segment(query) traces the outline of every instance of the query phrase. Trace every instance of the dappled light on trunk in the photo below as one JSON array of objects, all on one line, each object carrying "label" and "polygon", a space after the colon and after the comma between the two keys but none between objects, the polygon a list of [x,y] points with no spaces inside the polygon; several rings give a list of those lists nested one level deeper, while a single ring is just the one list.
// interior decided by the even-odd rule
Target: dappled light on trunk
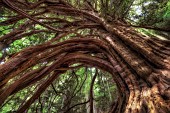
[{"label": "dappled light on trunk", "polygon": [[[71,113],[107,113],[170,113],[170,42],[168,37],[170,30],[168,26],[160,27],[148,22],[148,25],[142,23],[145,19],[149,21],[147,15],[143,20],[137,17],[137,20],[131,15],[132,7],[137,3],[146,7],[147,5],[144,1],[140,3],[127,0],[119,0],[116,2],[113,0],[50,0],[1,0],[0,5],[2,13],[0,19],[0,24],[3,30],[0,40],[0,48],[1,52],[0,65],[0,111],[5,111],[10,103],[14,107],[14,111],[18,113],[29,112],[48,112]],[[140,23],[142,25],[136,25],[129,19],[129,16]],[[166,4],[170,6],[168,1],[160,5]],[[165,35],[156,35],[161,33]],[[159,33],[154,33],[153,30]],[[17,105],[12,104],[17,102]],[[152,2],[148,2],[150,5]]]}]

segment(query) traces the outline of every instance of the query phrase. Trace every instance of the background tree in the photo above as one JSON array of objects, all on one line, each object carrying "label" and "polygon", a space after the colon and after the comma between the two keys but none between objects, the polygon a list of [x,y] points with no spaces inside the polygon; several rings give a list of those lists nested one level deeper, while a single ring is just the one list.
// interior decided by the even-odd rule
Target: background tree
[{"label": "background tree", "polygon": [[104,112],[117,113],[128,112],[133,113],[139,112],[142,113],[148,112],[155,113],[170,113],[170,44],[169,39],[170,2],[167,0],[0,0],[0,26],[1,33],[0,42],[1,58],[0,64],[0,100],[1,112],[6,112],[8,108],[19,113],[26,112],[59,112],[63,113],[72,112],[83,113],[81,112],[96,113]]}]

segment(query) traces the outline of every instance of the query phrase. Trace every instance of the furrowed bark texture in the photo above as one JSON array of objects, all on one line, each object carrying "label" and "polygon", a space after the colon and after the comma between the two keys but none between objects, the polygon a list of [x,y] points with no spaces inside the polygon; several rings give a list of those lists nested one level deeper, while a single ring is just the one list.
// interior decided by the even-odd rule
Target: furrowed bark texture
[{"label": "furrowed bark texture", "polygon": [[[21,113],[28,109],[31,105],[55,79],[57,79],[59,75],[75,67],[70,67],[76,63],[80,63],[84,65],[96,67],[110,73],[117,85],[119,93],[118,99],[112,108],[110,108],[110,113],[170,113],[170,43],[167,41],[163,41],[140,34],[132,27],[123,25],[127,24],[120,20],[116,20],[110,23],[96,12],[92,10],[91,11],[76,8],[65,2],[61,1],[42,0],[41,2],[33,3],[26,9],[22,10],[18,7],[21,6],[30,5],[26,3],[22,4],[17,4],[16,0],[12,1],[8,0],[2,0],[0,4],[12,11],[16,12],[17,16],[8,20],[1,22],[0,25],[9,25],[17,21],[27,18],[27,22],[19,26],[7,34],[1,37],[0,41],[8,45],[18,39],[38,33],[42,32],[55,33],[59,33],[54,38],[42,44],[33,46],[26,48],[10,57],[9,60],[0,65],[0,105],[2,105],[9,96],[33,84],[46,78],[45,82],[42,82],[35,93],[18,109],[17,113]],[[62,15],[73,16],[73,21],[70,22],[65,19],[45,17],[44,20],[42,15],[46,13],[57,15]],[[26,29],[37,24],[42,26],[47,30],[33,30],[26,33]],[[94,34],[82,35],[76,31],[86,28],[91,29]],[[76,36],[67,40],[60,42],[58,40],[72,33],[76,34]],[[44,62],[50,63],[50,65],[44,65],[39,68],[34,70],[31,68],[37,64],[41,64]],[[30,8],[35,8],[35,10],[41,9],[41,11],[34,14],[28,14],[26,10],[33,10]],[[93,111],[93,101],[89,99],[91,107],[90,113]],[[50,23],[54,23],[53,21],[62,25],[60,28]],[[9,84],[8,82],[15,78],[14,82]],[[90,95],[94,95],[92,90]],[[93,97],[89,98],[93,100]]]}]

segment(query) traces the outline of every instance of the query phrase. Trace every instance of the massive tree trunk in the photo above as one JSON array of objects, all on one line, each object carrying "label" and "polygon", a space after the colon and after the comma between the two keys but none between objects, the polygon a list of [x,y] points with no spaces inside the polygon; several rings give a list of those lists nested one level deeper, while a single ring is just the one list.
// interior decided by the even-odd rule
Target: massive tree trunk
[{"label": "massive tree trunk", "polygon": [[[112,74],[113,78],[117,85],[119,93],[118,98],[114,105],[109,112],[113,113],[165,113],[170,113],[170,41],[163,41],[159,39],[143,35],[139,33],[132,27],[126,24],[124,21],[116,20],[112,22],[108,22],[96,12],[92,10],[90,11],[77,9],[64,2],[55,2],[50,0],[47,2],[42,1],[45,5],[46,13],[60,14],[73,16],[77,16],[81,15],[82,19],[78,18],[73,22],[65,22],[67,25],[63,25],[61,29],[52,27],[44,22],[40,22],[37,17],[30,15],[18,8],[18,6],[11,1],[7,0],[3,0],[2,4],[6,7],[18,13],[18,15],[15,20],[26,18],[30,19],[29,24],[38,23],[51,31],[49,32],[57,32],[61,33],[54,38],[40,45],[29,47],[14,55],[10,59],[0,66],[0,105],[2,105],[7,98],[11,95],[30,85],[35,83],[47,76],[47,78],[39,87],[30,99],[25,102],[23,106],[19,108],[18,113],[24,112],[41,94],[60,74],[70,69],[72,64],[79,63],[96,67],[106,71]],[[9,44],[18,39],[22,38],[24,33],[20,28],[24,30],[28,27],[25,22],[23,25],[15,29],[8,34],[1,37],[0,41],[4,43]],[[87,28],[93,30],[92,34],[84,36],[76,33],[76,30]],[[56,42],[61,38],[70,34],[74,32],[77,36],[73,39],[66,40],[62,42]],[[43,62],[51,62],[51,65],[42,66],[38,69],[34,70],[29,69],[33,66]],[[12,84],[7,82],[14,78],[16,79]],[[31,5],[38,5],[33,7],[38,7],[41,3]],[[46,32],[46,30],[42,31],[36,31],[39,32]],[[61,22],[65,20],[57,20]],[[68,29],[72,29],[69,32]]]}]

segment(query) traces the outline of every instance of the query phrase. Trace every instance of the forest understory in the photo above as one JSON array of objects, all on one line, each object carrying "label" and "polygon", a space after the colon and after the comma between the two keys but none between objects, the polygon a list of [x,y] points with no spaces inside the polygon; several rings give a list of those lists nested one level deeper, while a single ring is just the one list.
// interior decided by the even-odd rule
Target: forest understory
[{"label": "forest understory", "polygon": [[170,113],[170,0],[0,0],[0,113],[91,113]]}]

